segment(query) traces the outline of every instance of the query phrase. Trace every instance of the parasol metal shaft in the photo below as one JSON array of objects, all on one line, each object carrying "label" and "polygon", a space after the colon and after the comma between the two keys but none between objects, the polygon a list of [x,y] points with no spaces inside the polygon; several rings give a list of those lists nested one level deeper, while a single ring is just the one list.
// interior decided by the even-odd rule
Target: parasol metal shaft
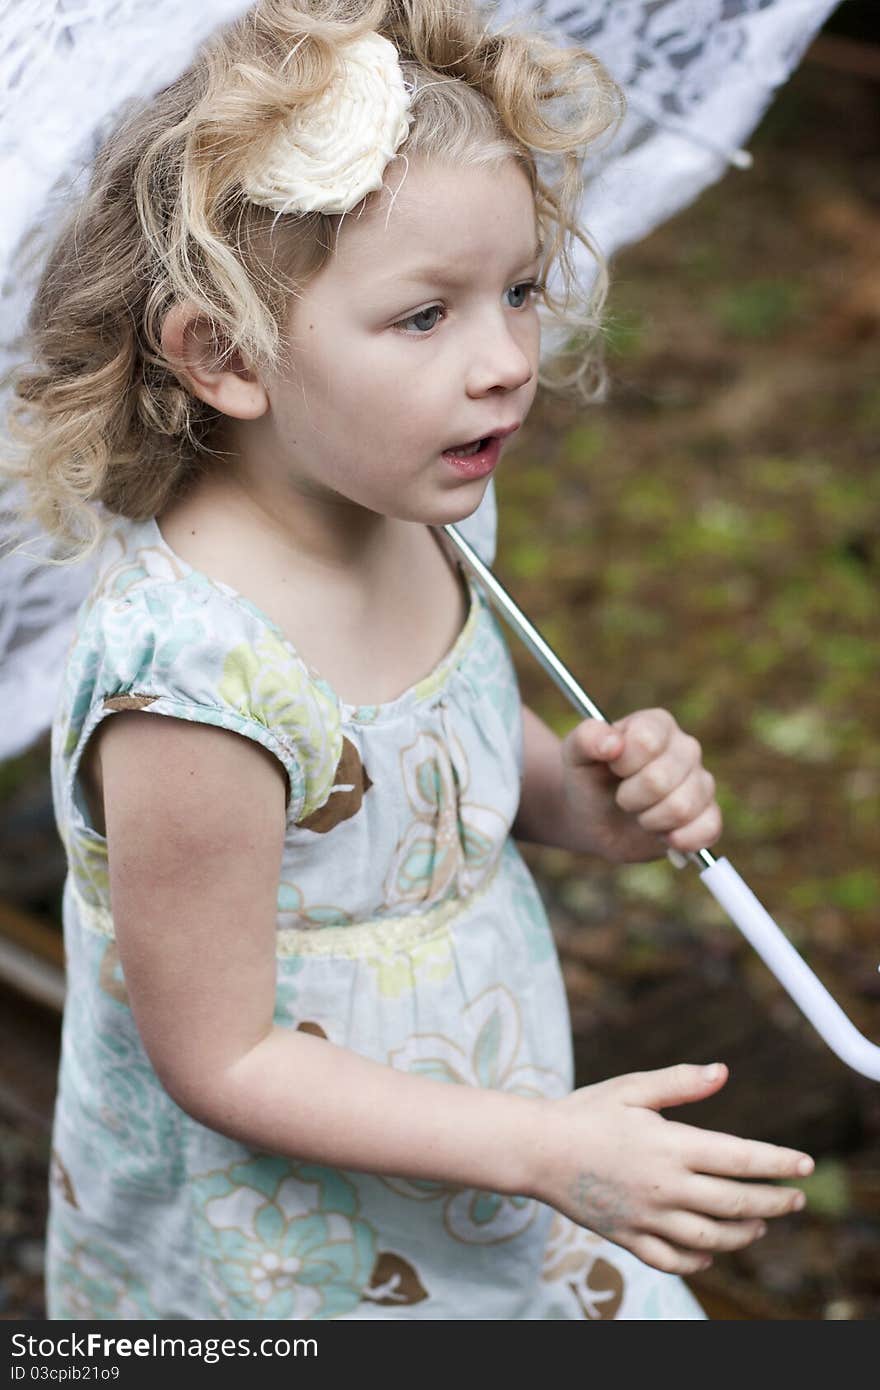
[{"label": "parasol metal shaft", "polygon": [[[763,960],[832,1051],[850,1067],[873,1080],[880,1080],[880,1048],[858,1031],[726,858],[716,859],[707,848],[684,856],[670,850],[667,856],[680,868],[687,860],[699,867],[701,880]],[[435,529],[443,532],[487,593],[489,599],[579,713],[605,723],[609,722],[455,526],[450,524]]]}]

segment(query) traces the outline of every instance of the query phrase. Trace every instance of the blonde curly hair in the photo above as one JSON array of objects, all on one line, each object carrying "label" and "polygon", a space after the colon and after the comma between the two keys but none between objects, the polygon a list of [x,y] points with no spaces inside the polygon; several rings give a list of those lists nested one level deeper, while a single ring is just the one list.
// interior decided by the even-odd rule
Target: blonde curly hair
[{"label": "blonde curly hair", "polygon": [[[100,149],[86,194],[55,242],[34,301],[30,322],[31,360],[16,370],[9,429],[20,450],[1,469],[26,484],[27,503],[20,515],[66,545],[66,554],[47,563],[72,563],[92,553],[107,525],[100,508],[138,521],[159,513],[217,459],[211,437],[220,415],[185,388],[161,351],[162,322],[172,304],[191,300],[213,325],[219,355],[239,351],[257,367],[277,367],[287,306],[329,259],[342,214],[276,214],[248,201],[241,189],[245,172],[267,150],[298,103],[318,97],[334,75],[340,46],[373,29],[394,42],[405,77],[414,87],[411,131],[397,153],[472,167],[515,158],[529,177],[544,248],[543,279],[558,259],[566,291],[562,301],[545,291],[546,306],[567,334],[565,348],[539,372],[539,385],[582,402],[595,399],[604,384],[598,330],[608,282],[604,261],[576,220],[583,192],[582,162],[586,149],[615,128],[624,110],[621,90],[587,49],[559,46],[535,32],[486,31],[484,14],[467,0],[258,0],[243,18],[215,34],[180,78],[147,103],[129,109]],[[598,268],[589,290],[580,289],[570,256],[574,238],[587,247]],[[559,175],[550,181],[540,176],[535,155],[542,155]]]}]

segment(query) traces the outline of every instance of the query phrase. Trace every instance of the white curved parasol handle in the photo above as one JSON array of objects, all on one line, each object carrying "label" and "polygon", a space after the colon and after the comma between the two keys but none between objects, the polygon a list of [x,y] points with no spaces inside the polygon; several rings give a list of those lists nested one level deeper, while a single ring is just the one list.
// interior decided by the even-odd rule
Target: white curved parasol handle
[{"label": "white curved parasol handle", "polygon": [[[701,868],[701,880],[764,961],[832,1051],[850,1067],[873,1080],[880,1080],[880,1047],[863,1036],[831,996],[726,858],[716,859],[707,848],[684,856],[670,850],[669,857],[680,868],[688,861]],[[444,533],[482,586],[490,600],[580,714],[604,722],[608,721],[453,524],[434,529]]]},{"label": "white curved parasol handle", "polygon": [[855,1070],[874,1080],[880,1080],[880,1048],[862,1035],[808,966],[728,860],[723,857],[700,873],[702,881],[785,988],[790,996],[837,1056]]}]

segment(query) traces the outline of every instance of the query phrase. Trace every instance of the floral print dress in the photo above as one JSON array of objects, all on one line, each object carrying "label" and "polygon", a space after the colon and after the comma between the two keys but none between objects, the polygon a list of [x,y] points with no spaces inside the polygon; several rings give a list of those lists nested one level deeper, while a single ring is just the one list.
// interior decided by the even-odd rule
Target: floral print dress
[{"label": "floral print dress", "polygon": [[[570,1025],[558,959],[541,898],[510,834],[521,792],[522,726],[516,676],[498,623],[477,585],[469,579],[470,613],[451,651],[432,673],[389,703],[346,706],[266,616],[242,595],[188,565],[167,546],[156,522],[114,518],[70,647],[52,734],[52,773],[56,818],[69,860],[63,903],[68,989],[54,1131],[47,1255],[47,1312],[52,1319],[469,1319],[699,1318],[704,1315],[686,1287],[529,1198],[341,1170],[249,1149],[191,1119],[165,1093],[140,1042],[120,968],[109,901],[107,842],[91,822],[78,773],[85,746],[100,721],[124,709],[220,726],[263,745],[283,764],[289,783],[286,836],[277,897],[277,1024],[323,1037],[384,1064],[450,1084],[496,1088],[523,1095],[563,1096],[573,1085]],[[489,564],[494,556],[495,515],[492,490],[461,530]]]}]

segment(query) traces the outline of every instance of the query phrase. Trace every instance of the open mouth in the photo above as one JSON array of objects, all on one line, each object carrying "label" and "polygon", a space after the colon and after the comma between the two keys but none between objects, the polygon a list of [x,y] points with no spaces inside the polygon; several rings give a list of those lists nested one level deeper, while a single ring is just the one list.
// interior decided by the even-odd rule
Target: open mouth
[{"label": "open mouth", "polygon": [[492,437],[485,437],[469,444],[463,445],[455,446],[443,451],[446,454],[458,457],[468,457],[476,454],[486,447],[491,441]]}]

